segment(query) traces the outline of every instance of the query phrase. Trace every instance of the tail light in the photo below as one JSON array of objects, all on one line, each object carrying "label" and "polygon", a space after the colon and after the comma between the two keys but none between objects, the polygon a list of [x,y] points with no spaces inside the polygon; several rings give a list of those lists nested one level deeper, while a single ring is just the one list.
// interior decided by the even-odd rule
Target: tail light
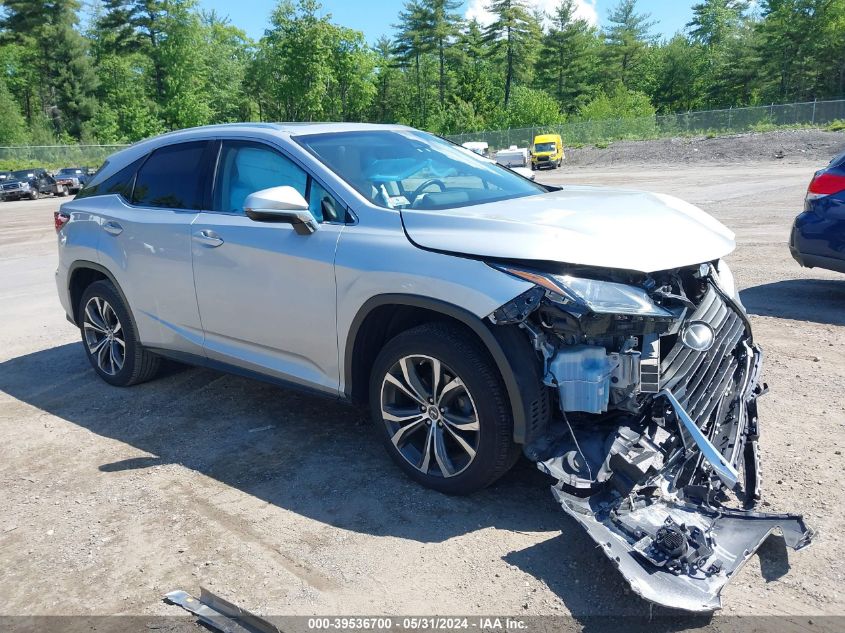
[{"label": "tail light", "polygon": [[54,224],[57,234],[62,228],[70,219],[70,215],[60,210],[54,212]]},{"label": "tail light", "polygon": [[845,175],[833,172],[825,171],[821,171],[816,173],[808,188],[807,195],[807,200],[814,200],[845,191]]}]

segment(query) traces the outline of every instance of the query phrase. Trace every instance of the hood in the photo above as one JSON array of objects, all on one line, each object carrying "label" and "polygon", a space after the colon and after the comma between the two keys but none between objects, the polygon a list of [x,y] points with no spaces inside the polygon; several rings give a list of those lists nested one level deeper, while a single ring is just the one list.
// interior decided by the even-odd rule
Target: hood
[{"label": "hood", "polygon": [[718,259],[730,253],[735,247],[734,234],[722,224],[697,207],[668,195],[629,190],[581,186],[567,186],[563,190],[534,196],[444,210],[401,210],[403,222],[410,240],[422,248],[496,259],[545,261],[646,272],[671,269]]}]

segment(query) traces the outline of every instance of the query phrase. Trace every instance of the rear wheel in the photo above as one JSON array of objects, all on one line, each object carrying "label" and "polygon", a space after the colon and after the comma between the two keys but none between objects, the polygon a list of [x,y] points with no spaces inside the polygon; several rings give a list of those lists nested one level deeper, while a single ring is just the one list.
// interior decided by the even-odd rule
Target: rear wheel
[{"label": "rear wheel", "polygon": [[519,447],[512,442],[513,426],[504,386],[495,366],[484,349],[460,328],[446,324],[426,324],[404,332],[388,342],[375,361],[370,386],[370,400],[374,422],[391,457],[412,478],[426,486],[450,494],[468,494],[485,487],[497,479],[512,466],[519,454]]},{"label": "rear wheel", "polygon": [[97,281],[89,286],[83,294],[79,307],[82,339],[89,362],[103,380],[115,386],[128,386],[146,381],[154,377],[159,368],[160,358],[144,349],[139,341],[134,323],[120,295],[109,281]]}]

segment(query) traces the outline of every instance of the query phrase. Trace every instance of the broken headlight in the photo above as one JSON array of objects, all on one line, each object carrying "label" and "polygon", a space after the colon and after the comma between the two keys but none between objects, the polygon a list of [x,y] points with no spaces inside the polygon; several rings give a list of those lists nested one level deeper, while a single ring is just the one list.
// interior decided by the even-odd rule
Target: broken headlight
[{"label": "broken headlight", "polygon": [[507,267],[499,267],[502,271],[542,287],[549,292],[552,300],[565,305],[575,304],[597,314],[608,314],[662,317],[674,317],[673,313],[655,303],[644,289],[627,284],[576,277],[569,275],[558,275]]}]

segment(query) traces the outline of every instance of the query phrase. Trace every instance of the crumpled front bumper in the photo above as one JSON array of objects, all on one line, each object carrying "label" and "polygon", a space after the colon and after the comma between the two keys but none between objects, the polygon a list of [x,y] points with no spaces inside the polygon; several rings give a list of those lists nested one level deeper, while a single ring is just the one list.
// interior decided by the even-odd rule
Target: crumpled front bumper
[{"label": "crumpled front bumper", "polygon": [[[809,545],[815,535],[799,515],[779,514],[763,514],[750,511],[708,508],[678,501],[657,500],[646,506],[614,512],[593,505],[587,500],[574,498],[553,486],[552,491],[564,510],[582,525],[604,553],[617,567],[634,592],[647,600],[665,606],[695,612],[708,612],[721,608],[721,591],[774,530],[780,529],[788,546],[798,551]],[[689,540],[687,549],[697,548],[691,560],[670,568],[671,560],[660,558],[663,553],[655,546],[655,535],[668,525],[682,526]]]},{"label": "crumpled front bumper", "polygon": [[[580,523],[627,580],[635,593],[650,601],[669,607],[696,612],[706,612],[721,608],[721,591],[774,530],[780,530],[788,547],[798,550],[810,545],[815,535],[800,515],[760,513],[728,506],[725,492],[742,488],[747,509],[752,507],[760,492],[757,450],[757,422],[756,399],[763,391],[759,383],[762,354],[758,348],[749,346],[748,367],[743,384],[734,397],[741,411],[727,431],[735,441],[720,450],[703,435],[680,428],[685,414],[679,402],[672,397],[666,398],[677,414],[679,431],[685,437],[682,461],[697,463],[697,468],[713,482],[711,487],[695,486],[677,488],[678,471],[672,467],[681,460],[668,460],[662,471],[643,478],[626,497],[609,487],[588,497],[572,494],[561,478],[551,491],[564,511]],[[560,473],[559,463],[552,459],[537,464],[541,470],[553,476]]]}]

